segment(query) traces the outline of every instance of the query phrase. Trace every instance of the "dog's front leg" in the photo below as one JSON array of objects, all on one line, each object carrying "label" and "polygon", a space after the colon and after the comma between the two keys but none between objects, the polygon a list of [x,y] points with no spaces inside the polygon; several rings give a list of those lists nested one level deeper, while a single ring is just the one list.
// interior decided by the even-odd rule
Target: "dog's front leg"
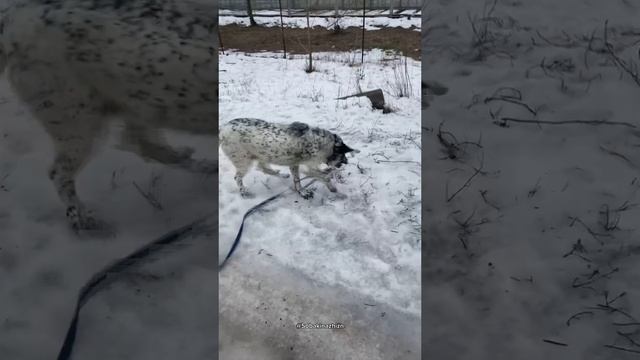
[{"label": "dog's front leg", "polygon": [[85,230],[95,231],[96,230],[108,230],[108,224],[93,217],[92,212],[87,209],[77,196],[75,182],[76,176],[82,168],[90,153],[91,139],[82,137],[77,141],[69,141],[68,143],[58,142],[56,151],[57,153],[53,163],[49,171],[49,177],[53,183],[57,191],[60,198],[67,207],[66,212],[67,217],[73,230],[77,232]]},{"label": "dog's front leg", "polygon": [[295,165],[296,166],[290,166],[290,171],[292,175],[293,178],[294,188],[295,191],[300,192],[301,188],[301,185],[299,171],[299,166]]},{"label": "dog's front leg", "polygon": [[[71,79],[61,82],[64,87],[58,88],[45,86],[59,83],[59,77],[63,75],[54,70],[45,63],[36,67],[29,67],[12,70],[12,75],[17,82],[14,86],[21,94],[32,94],[40,91],[52,94],[45,97],[31,95],[27,97],[36,116],[41,122],[53,141],[55,154],[53,163],[49,169],[48,175],[54,186],[60,199],[66,207],[67,220],[74,231],[78,232],[91,231],[97,235],[102,232],[109,233],[113,230],[107,223],[98,219],[83,203],[77,194],[75,180],[87,161],[91,158],[94,140],[100,137],[105,126],[103,114],[93,111],[94,106],[89,106],[94,100],[89,97],[80,97],[80,94],[90,93],[83,86]],[[43,88],[39,85],[26,80],[43,76],[41,80]],[[68,97],[71,90],[79,96]],[[40,105],[49,102],[48,106]]]}]

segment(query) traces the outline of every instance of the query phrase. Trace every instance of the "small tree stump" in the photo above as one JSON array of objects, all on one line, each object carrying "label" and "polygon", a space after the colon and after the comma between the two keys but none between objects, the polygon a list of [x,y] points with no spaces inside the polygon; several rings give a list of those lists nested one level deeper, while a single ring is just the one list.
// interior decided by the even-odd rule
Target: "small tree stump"
[{"label": "small tree stump", "polygon": [[376,90],[367,91],[358,93],[351,95],[338,98],[335,100],[341,100],[353,97],[361,97],[365,96],[371,101],[373,109],[385,110],[385,102],[383,93],[381,89],[374,89]]}]

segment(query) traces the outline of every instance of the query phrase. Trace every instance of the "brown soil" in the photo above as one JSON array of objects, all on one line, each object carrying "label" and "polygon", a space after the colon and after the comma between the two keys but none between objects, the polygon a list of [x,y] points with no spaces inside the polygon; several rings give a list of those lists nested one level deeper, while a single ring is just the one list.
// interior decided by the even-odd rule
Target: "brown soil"
[{"label": "brown soil", "polygon": [[[280,52],[283,50],[281,29],[277,27],[247,27],[235,25],[220,26],[220,35],[223,49],[234,49],[247,52],[270,51],[276,51]],[[400,50],[407,56],[419,60],[421,55],[420,44],[420,32],[412,30],[399,28],[386,28],[379,30],[365,31],[365,49],[379,48]],[[311,28],[311,35],[312,51],[317,52],[342,51],[356,50],[361,48],[362,30],[358,28],[351,28],[343,29],[338,33],[322,28]],[[303,54],[307,52],[307,29],[291,28],[284,28],[287,53]]]}]

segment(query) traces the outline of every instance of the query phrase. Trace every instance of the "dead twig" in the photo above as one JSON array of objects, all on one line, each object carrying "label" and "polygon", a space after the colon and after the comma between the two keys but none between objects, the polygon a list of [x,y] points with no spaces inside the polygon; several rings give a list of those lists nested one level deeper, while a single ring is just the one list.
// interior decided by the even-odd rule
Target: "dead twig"
[{"label": "dead twig", "polygon": [[617,157],[623,160],[629,165],[634,168],[637,166],[630,160],[625,156],[622,154],[606,148],[602,145],[600,145],[600,149],[604,152],[615,157]]},{"label": "dead twig", "polygon": [[581,224],[594,239],[601,243],[603,242],[597,237],[611,237],[611,235],[609,234],[604,234],[595,232],[580,219],[581,218],[575,217],[568,217],[571,221],[570,225],[568,226],[572,227],[577,222]]},{"label": "dead twig", "polygon": [[637,128],[637,126],[633,124],[626,122],[622,122],[602,120],[577,120],[555,121],[550,121],[531,119],[520,119],[508,117],[502,117],[499,122],[496,122],[496,124],[502,127],[507,127],[509,122],[524,123],[542,125],[559,125],[576,124],[589,125],[593,126],[602,125],[623,126],[631,128]]},{"label": "dead twig", "polygon": [[625,296],[626,296],[627,293],[626,292],[622,292],[612,299],[609,299],[608,296],[608,291],[605,291],[604,293],[605,305],[608,306],[611,304],[612,304],[619,299]]},{"label": "dead twig", "polygon": [[568,344],[552,340],[546,339],[542,339],[543,342],[549,343],[554,345],[563,346],[568,346]]},{"label": "dead twig", "polygon": [[[589,309],[605,311],[609,313],[618,313],[623,315],[631,320],[636,321],[634,317],[625,311],[611,305],[618,299],[626,295],[625,291],[619,295],[612,300],[608,300],[608,292],[605,291],[604,294],[605,300],[605,304],[598,304],[594,307],[590,307]],[[610,272],[606,274],[601,275],[600,278],[605,277],[614,272],[620,271],[616,268]]]},{"label": "dead twig", "polygon": [[481,162],[480,167],[476,169],[474,173],[468,178],[462,186],[451,195],[447,197],[446,202],[450,202],[451,201],[461,192],[468,187],[474,178],[479,174],[480,174],[483,168],[484,164],[484,157],[483,155]]},{"label": "dead twig", "polygon": [[457,159],[466,153],[465,149],[467,145],[472,145],[476,147],[481,149],[483,148],[481,144],[482,139],[482,135],[480,135],[478,142],[464,141],[460,142],[453,133],[446,131],[442,130],[443,121],[439,125],[437,136],[438,139],[449,159]]},{"label": "dead twig", "polygon": [[503,101],[522,106],[522,107],[526,108],[526,110],[535,116],[536,114],[537,116],[537,111],[535,110],[525,103],[521,102],[521,101],[504,97],[489,97],[485,98],[484,103],[486,104],[493,101]]},{"label": "dead twig", "polygon": [[639,347],[640,347],[640,343],[639,343],[634,339],[630,336],[634,333],[624,333],[620,331],[617,331],[616,333],[621,336],[625,338],[628,342],[634,346]]},{"label": "dead twig", "polygon": [[565,258],[572,255],[577,256],[587,262],[592,262],[590,259],[580,254],[587,252],[585,248],[582,244],[580,239],[578,239],[576,243],[573,244],[572,249],[572,250],[562,256]]},{"label": "dead twig", "polygon": [[133,184],[138,191],[148,202],[151,206],[158,210],[163,210],[163,208],[159,201],[156,198],[151,192],[146,192],[142,190],[138,184],[134,181],[133,180]]},{"label": "dead twig", "polygon": [[622,59],[617,55],[613,46],[608,40],[608,20],[606,20],[604,26],[604,41],[605,49],[612,59],[617,67],[629,75],[636,84],[640,87],[640,70],[635,62],[630,61],[628,62]]},{"label": "dead twig", "polygon": [[[485,1],[484,8],[481,16],[474,15],[473,18],[469,12],[467,12],[467,17],[473,33],[471,46],[478,52],[475,56],[475,60],[481,60],[492,54],[503,54],[506,52],[500,51],[496,51],[495,47],[497,40],[502,40],[511,35],[503,35],[490,29],[490,23],[500,26],[500,20],[492,16],[497,4],[497,0],[493,0],[490,4],[489,1]],[[509,54],[505,54],[511,58],[513,57]]]},{"label": "dead twig", "polygon": [[[578,277],[574,278],[572,283],[572,287],[575,288],[583,287],[603,278],[607,278],[610,275],[619,271],[619,268],[615,268],[610,271],[606,273],[602,273],[598,270],[594,270],[587,278],[587,280],[580,282]],[[602,310],[604,309],[611,310],[611,312],[617,311],[629,316],[629,315],[617,309],[612,307],[608,304],[598,304],[596,308],[591,308],[594,309]]]},{"label": "dead twig", "polygon": [[640,350],[636,350],[628,348],[626,348],[614,345],[604,345],[604,347],[627,352],[636,353],[640,354]]},{"label": "dead twig", "polygon": [[464,249],[466,250],[468,249],[467,242],[468,237],[475,231],[473,229],[489,222],[489,220],[485,218],[480,219],[480,221],[474,223],[472,221],[475,215],[475,208],[470,215],[464,220],[460,220],[454,217],[453,219],[460,228],[460,232],[458,234],[458,238],[462,244]]},{"label": "dead twig", "polygon": [[479,190],[479,191],[484,202],[491,207],[498,211],[500,211],[500,208],[496,205],[489,201],[486,196],[488,192],[488,190]]},{"label": "dead twig", "polygon": [[458,156],[458,152],[461,150],[458,144],[457,138],[452,133],[442,130],[443,122],[439,124],[438,130],[437,137],[440,143],[443,147],[449,159],[456,159]]},{"label": "dead twig", "polygon": [[493,95],[484,99],[484,103],[487,104],[493,101],[502,101],[507,102],[521,106],[525,108],[529,112],[535,116],[537,115],[537,111],[527,104],[522,101],[522,96],[521,92],[517,89],[510,87],[503,87],[496,90]]},{"label": "dead twig", "polygon": [[569,326],[570,326],[571,322],[571,320],[575,320],[574,319],[578,320],[582,317],[586,315],[590,315],[592,316],[595,314],[591,311],[582,311],[584,312],[580,312],[573,315],[566,321],[566,325]]}]

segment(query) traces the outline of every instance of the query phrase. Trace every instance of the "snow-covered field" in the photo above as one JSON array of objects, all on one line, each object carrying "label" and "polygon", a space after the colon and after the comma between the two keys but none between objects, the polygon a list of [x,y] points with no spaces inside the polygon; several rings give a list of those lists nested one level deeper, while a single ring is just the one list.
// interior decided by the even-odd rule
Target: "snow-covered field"
[{"label": "snow-covered field", "polygon": [[[238,312],[242,303],[249,310],[262,307],[259,303],[291,293],[304,299],[325,298],[313,307],[291,305],[288,310],[269,309],[268,314],[257,313],[234,316],[233,321],[261,323],[275,314],[277,334],[286,334],[292,343],[294,354],[319,353],[312,359],[387,359],[407,350],[406,359],[419,359],[420,279],[421,144],[420,127],[420,63],[408,58],[406,70],[412,91],[409,97],[395,97],[395,72],[405,71],[400,59],[385,59],[383,52],[377,50],[366,55],[364,68],[349,66],[352,53],[317,53],[314,61],[317,71],[306,74],[304,56],[285,61],[280,55],[266,53],[252,54],[230,53],[220,56],[220,124],[239,117],[255,117],[282,123],[299,121],[330,130],[340,135],[348,146],[361,150],[337,176],[337,188],[347,198],[340,198],[321,185],[311,185],[315,190],[313,199],[305,200],[292,192],[270,204],[247,220],[240,245],[221,274],[220,306],[222,319]],[[251,200],[241,198],[233,178],[235,170],[226,156],[221,153],[219,167],[219,254],[222,259],[230,248],[244,213],[262,200],[291,187],[292,180],[268,176],[254,169],[245,178],[245,185],[257,196]],[[363,344],[354,343],[339,351],[337,346],[328,356],[315,339],[310,343],[301,340],[305,331],[295,330],[294,321],[320,321],[326,318],[345,324],[352,339],[362,338]],[[334,99],[357,92],[358,85],[364,90],[383,89],[386,101],[396,110],[388,115],[373,109],[367,98]],[[274,283],[271,274],[279,272],[297,276],[301,285],[282,279],[271,297],[260,296],[260,283]],[[413,345],[394,348],[383,340],[377,348],[362,336],[368,333],[392,339],[403,331],[412,334],[403,340]],[[242,286],[247,280],[238,276],[239,271],[246,272],[252,269],[264,269],[254,280],[259,287]],[[373,321],[382,321],[393,329],[409,324],[404,330],[386,330],[363,318],[362,311],[376,314]],[[328,305],[339,301],[353,310],[348,313]],[[326,295],[338,291],[339,300]],[[256,335],[262,331],[258,328],[248,332]],[[313,284],[312,290],[303,290]]]},{"label": "snow-covered field", "polygon": [[[399,27],[416,31],[421,31],[421,20],[420,16],[416,16],[397,18],[393,18],[383,16],[367,17],[365,20],[365,30],[379,30],[385,28]],[[309,26],[314,27],[333,28],[337,23],[341,28],[362,27],[362,18],[354,14],[354,16],[342,16],[338,20],[334,17],[310,17],[309,22]],[[242,16],[224,15],[220,14],[219,19],[220,26],[236,24],[249,27],[250,21],[247,16]],[[285,16],[282,21],[285,27],[298,28],[307,28],[307,18],[304,16]],[[256,16],[255,20],[259,25],[269,27],[278,27],[282,24],[279,16]]]},{"label": "snow-covered field", "polygon": [[[218,9],[218,16],[246,16],[247,14],[246,10]],[[406,9],[399,11],[395,8],[394,15],[411,16],[419,16],[423,13],[421,9]],[[266,16],[279,16],[279,10],[254,10],[253,13],[255,17]],[[366,16],[389,16],[389,9],[377,9],[375,10],[366,10]],[[358,16],[362,14],[362,9],[348,10],[339,9],[339,14],[342,15]],[[335,14],[335,10],[312,10],[311,14],[321,16],[332,16]],[[306,13],[306,9],[290,9],[291,14],[298,13]],[[289,8],[283,8],[283,15],[285,16],[289,13]]]},{"label": "snow-covered field", "polygon": [[[424,335],[425,359],[635,359],[640,351],[640,281],[639,201],[640,83],[638,76],[640,33],[640,3],[627,1],[596,2],[587,0],[498,2],[493,10],[490,2],[456,0],[447,2],[431,2],[424,12],[423,78],[449,87],[446,95],[428,97],[429,107],[424,110],[424,181],[429,190],[424,195],[425,222],[423,227],[427,256],[423,281],[423,318],[427,326]],[[565,124],[522,123],[516,120],[575,121]],[[607,121],[590,125],[578,121]]]},{"label": "snow-covered field", "polygon": [[[0,360],[38,360],[56,358],[75,306],[75,298],[81,286],[99,269],[168,231],[184,225],[212,211],[215,198],[213,179],[141,160],[138,156],[117,149],[119,127],[113,127],[110,138],[96,151],[96,155],[78,177],[78,193],[100,217],[114,226],[114,237],[77,236],[70,230],[65,217],[65,209],[47,175],[53,156],[53,146],[47,134],[16,97],[3,76],[0,84]],[[189,240],[187,245],[164,252],[151,263],[122,274],[109,288],[95,295],[81,312],[75,354],[77,359],[213,359],[217,351],[210,334],[215,333],[217,310],[211,304],[216,295],[217,265],[215,261],[215,239],[213,235]],[[195,146],[197,157],[205,158],[216,150],[210,139],[171,134],[172,144]],[[146,193],[152,194],[163,209],[155,209],[136,189],[134,182]]]}]

